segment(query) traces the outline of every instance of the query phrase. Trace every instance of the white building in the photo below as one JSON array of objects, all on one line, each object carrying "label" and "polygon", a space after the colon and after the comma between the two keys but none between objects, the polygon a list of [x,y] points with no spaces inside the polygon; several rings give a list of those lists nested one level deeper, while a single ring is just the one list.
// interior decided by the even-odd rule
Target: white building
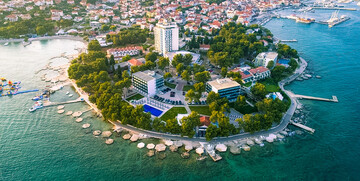
[{"label": "white building", "polygon": [[134,88],[142,94],[146,96],[150,96],[151,97],[155,95],[158,89],[164,86],[164,80],[162,75],[157,74],[153,71],[146,70],[146,71],[141,72],[137,72],[132,75],[132,84]]},{"label": "white building", "polygon": [[209,92],[214,91],[212,92],[219,93],[219,94],[221,98],[225,97],[226,98],[231,102],[234,102],[240,94],[240,84],[228,78],[223,78],[225,79],[217,79],[206,83],[206,91]]},{"label": "white building", "polygon": [[278,53],[274,52],[263,52],[259,54],[258,54],[256,58],[255,57],[254,62],[255,66],[262,66],[267,67],[267,66],[270,61],[274,61],[274,66],[277,61],[278,55]]},{"label": "white building", "polygon": [[166,23],[159,23],[154,27],[155,45],[155,50],[164,55],[168,52],[175,51],[179,50],[179,29],[176,23],[170,23],[164,22]]}]

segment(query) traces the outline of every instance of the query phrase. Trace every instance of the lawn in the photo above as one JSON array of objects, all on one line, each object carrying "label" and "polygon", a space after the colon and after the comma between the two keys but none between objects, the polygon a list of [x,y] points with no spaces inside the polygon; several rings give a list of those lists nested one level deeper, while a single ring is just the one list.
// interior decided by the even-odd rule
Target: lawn
[{"label": "lawn", "polygon": [[178,114],[186,114],[187,112],[185,108],[183,107],[174,107],[169,110],[162,116],[161,117],[162,120],[167,121],[167,120],[175,118]]},{"label": "lawn", "polygon": [[183,91],[187,91],[191,89],[195,90],[194,86],[190,85],[184,85],[183,90]]},{"label": "lawn", "polygon": [[250,87],[252,84],[252,82],[248,82],[243,85],[246,87]]},{"label": "lawn", "polygon": [[258,111],[256,107],[251,107],[250,105],[246,104],[245,106],[241,107],[235,107],[235,105],[234,105],[235,103],[230,103],[230,107],[234,108],[234,109],[243,114],[250,114]]},{"label": "lawn", "polygon": [[273,79],[269,78],[266,79],[258,82],[264,84],[265,86],[265,88],[268,93],[275,92],[279,92],[280,90],[279,86],[278,85]]},{"label": "lawn", "polygon": [[205,115],[211,116],[211,113],[209,109],[209,106],[189,106],[190,110],[193,111],[194,111],[200,114]]},{"label": "lawn", "polygon": [[139,95],[141,94],[137,94],[133,96],[126,99],[128,101],[134,100],[138,100],[144,97],[145,96]]},{"label": "lawn", "polygon": [[174,89],[176,86],[176,85],[168,82],[164,82],[164,85],[170,88]]}]

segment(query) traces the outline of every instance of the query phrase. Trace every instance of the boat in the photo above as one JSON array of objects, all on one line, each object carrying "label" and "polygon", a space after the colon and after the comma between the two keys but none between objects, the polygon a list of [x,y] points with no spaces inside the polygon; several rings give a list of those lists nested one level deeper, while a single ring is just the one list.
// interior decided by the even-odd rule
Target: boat
[{"label": "boat", "polygon": [[308,18],[298,17],[296,20],[296,22],[308,24],[315,22],[315,19],[313,18]]},{"label": "boat", "polygon": [[360,2],[358,2],[357,5],[360,6]]},{"label": "boat", "polygon": [[9,44],[9,42],[7,42],[3,44],[5,45],[3,46],[8,46]]},{"label": "boat", "polygon": [[69,95],[69,91],[68,92],[67,90],[66,95]]},{"label": "boat", "polygon": [[6,81],[6,78],[2,77],[0,79],[2,81]]},{"label": "boat", "polygon": [[43,95],[39,95],[41,96],[36,96],[33,98],[32,99],[32,100],[37,101],[42,100],[43,99]]},{"label": "boat", "polygon": [[72,97],[73,95],[74,94],[69,94],[69,97]]},{"label": "boat", "polygon": [[43,105],[41,101],[37,101],[29,110],[31,112],[33,112],[37,110],[38,109],[44,108],[43,107]]}]

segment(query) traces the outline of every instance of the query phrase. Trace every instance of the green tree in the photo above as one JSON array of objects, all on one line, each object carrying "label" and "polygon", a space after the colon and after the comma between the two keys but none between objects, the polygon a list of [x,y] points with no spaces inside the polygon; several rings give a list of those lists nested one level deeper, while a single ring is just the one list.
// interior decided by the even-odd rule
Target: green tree
[{"label": "green tree", "polygon": [[181,135],[183,136],[187,136],[191,138],[195,135],[195,128],[198,126],[200,126],[200,115],[196,112],[192,111],[189,116],[183,118],[182,121],[182,131]]},{"label": "green tree", "polygon": [[114,56],[112,54],[110,57],[109,64],[111,65],[115,65],[115,63]]},{"label": "green tree", "polygon": [[43,35],[47,32],[44,26],[37,26],[36,29],[36,33],[39,35]]},{"label": "green tree", "polygon": [[191,89],[188,91],[187,92],[185,95],[185,100],[191,102],[195,100],[196,96],[196,94],[193,89]]},{"label": "green tree", "polygon": [[202,71],[204,72],[199,72],[195,74],[195,80],[199,82],[203,82],[204,83],[211,79],[210,73],[207,71]]},{"label": "green tree", "polygon": [[219,98],[220,100],[220,95],[219,94],[212,91],[210,92],[209,92],[207,97],[206,102],[209,104],[218,100]]},{"label": "green tree", "polygon": [[201,82],[199,83],[194,84],[195,91],[199,93],[197,94],[200,94],[201,96],[202,92],[205,92],[205,84],[202,82]]},{"label": "green tree", "polygon": [[165,78],[163,79],[167,79],[172,77],[171,73],[167,72],[168,73],[165,73],[163,77]]},{"label": "green tree", "polygon": [[88,51],[101,51],[101,47],[98,41],[97,40],[93,40],[89,42],[88,47]]},{"label": "green tree", "polygon": [[207,141],[209,141],[218,136],[219,129],[217,128],[218,127],[212,124],[210,124],[206,130],[205,137]]},{"label": "green tree", "polygon": [[164,132],[166,129],[166,122],[163,121],[159,118],[155,118],[153,121],[152,126],[154,130],[160,132]]},{"label": "green tree", "polygon": [[228,70],[226,67],[222,67],[221,69],[221,73],[220,73],[222,77],[226,77]]},{"label": "green tree", "polygon": [[186,66],[191,64],[192,62],[193,56],[189,53],[190,54],[185,54],[182,59],[183,60],[183,64],[186,65]]},{"label": "green tree", "polygon": [[269,61],[267,67],[268,69],[272,69],[274,66],[274,61]]},{"label": "green tree", "polygon": [[183,64],[181,63],[179,63],[176,67],[176,69],[177,73],[181,75],[183,71],[185,68]]},{"label": "green tree", "polygon": [[181,126],[179,126],[177,120],[175,119],[170,119],[166,121],[166,131],[171,133],[174,134],[180,134],[182,130]]},{"label": "green tree", "polygon": [[275,66],[275,67],[271,72],[271,77],[276,81],[280,81],[282,79],[283,75],[283,74],[285,71],[285,67],[280,65],[281,66]]},{"label": "green tree", "polygon": [[191,79],[191,77],[188,71],[186,70],[184,70],[181,75],[182,79],[186,81],[190,81]]},{"label": "green tree", "polygon": [[146,61],[150,61],[155,62],[157,59],[158,54],[155,52],[149,52],[145,57],[145,59]]},{"label": "green tree", "polygon": [[160,57],[157,63],[158,67],[162,70],[165,70],[166,67],[169,66],[169,58],[161,57]]},{"label": "green tree", "polygon": [[131,60],[131,56],[127,54],[127,56],[126,54],[123,58],[122,56],[122,61],[125,62]]},{"label": "green tree", "polygon": [[257,82],[251,89],[251,93],[258,99],[260,99],[264,98],[267,93],[267,92],[264,85],[260,83]]}]

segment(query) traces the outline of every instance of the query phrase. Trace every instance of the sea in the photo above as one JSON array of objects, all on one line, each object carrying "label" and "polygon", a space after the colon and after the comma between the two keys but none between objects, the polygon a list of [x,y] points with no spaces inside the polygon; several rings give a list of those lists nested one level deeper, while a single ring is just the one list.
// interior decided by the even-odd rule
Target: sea
[{"label": "sea", "polygon": [[[119,135],[113,134],[114,144],[106,146],[104,138],[93,136],[92,130],[111,130],[112,126],[88,112],[82,116],[84,120],[80,123],[75,122],[75,118],[58,114],[56,107],[44,108],[31,113],[27,110],[35,103],[31,99],[36,93],[21,94],[10,97],[0,97],[0,180],[168,180],[360,180],[360,112],[359,87],[360,63],[359,59],[360,45],[360,12],[340,11],[339,15],[346,14],[352,18],[348,21],[331,28],[320,24],[303,24],[287,19],[273,19],[265,25],[278,39],[297,39],[297,43],[287,43],[298,51],[309,64],[308,70],[322,79],[313,78],[303,81],[296,81],[285,87],[297,94],[329,98],[333,95],[337,96],[339,103],[304,100],[300,100],[306,111],[306,125],[316,130],[314,134],[304,133],[295,135],[273,143],[266,143],[263,147],[253,146],[249,152],[242,151],[240,155],[233,155],[229,152],[221,153],[222,160],[214,163],[210,158],[200,161],[196,160],[197,156],[193,150],[189,159],[184,159],[177,153],[166,151],[166,158],[161,160],[158,156],[146,157],[147,149],[137,149],[136,144],[123,140]],[[12,43],[8,46],[0,46],[0,76],[13,81],[21,81],[21,90],[42,89],[49,84],[40,80],[45,73],[48,78],[58,73],[52,71],[37,72],[49,63],[59,65],[65,64],[67,60],[57,56],[77,54],[77,49],[85,46],[82,42],[67,40],[34,41],[31,45],[24,47],[19,43]],[[77,95],[71,87],[66,87],[52,95],[51,99],[56,102],[76,99]],[[325,10],[317,10],[307,15],[316,18],[328,19],[333,11]],[[83,111],[89,108],[84,102],[64,106],[66,111]],[[91,127],[87,129],[82,128],[83,123],[90,123]],[[147,139],[146,143],[156,143],[158,140]],[[66,95],[67,90],[75,96],[71,97]],[[282,13],[292,14],[291,9]],[[293,131],[298,128],[289,126]]]}]

